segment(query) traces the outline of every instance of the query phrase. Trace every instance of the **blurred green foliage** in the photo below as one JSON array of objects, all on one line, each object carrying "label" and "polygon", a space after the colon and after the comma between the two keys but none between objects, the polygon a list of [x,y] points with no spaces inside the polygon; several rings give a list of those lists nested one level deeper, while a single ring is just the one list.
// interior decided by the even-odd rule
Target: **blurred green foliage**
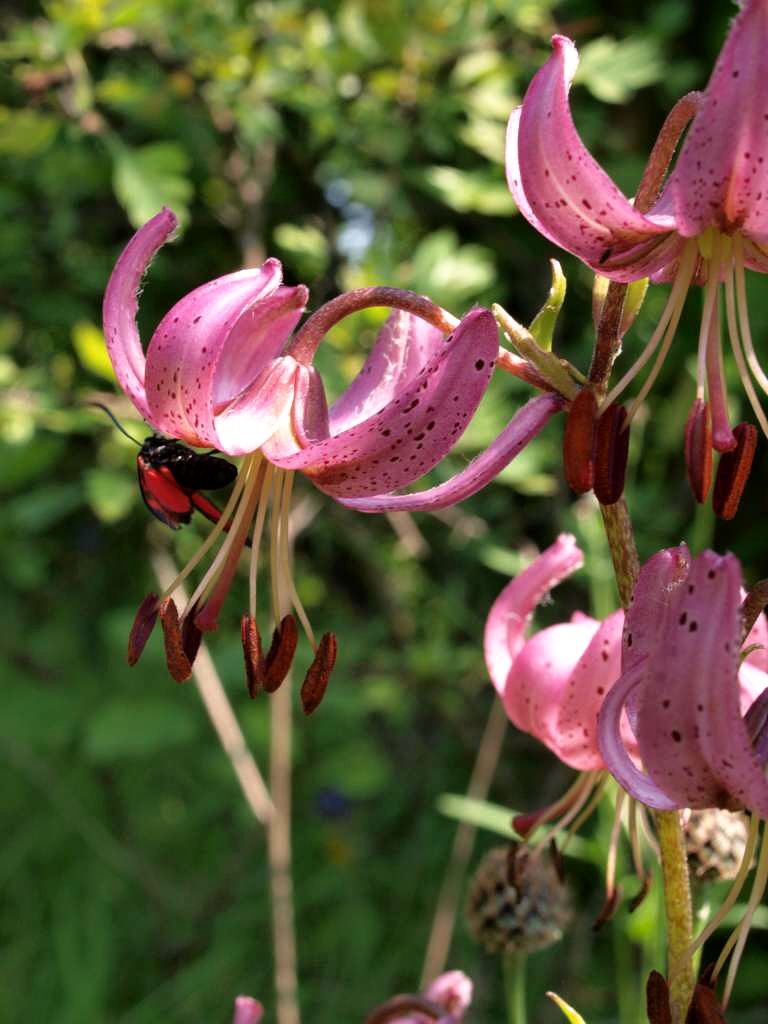
[{"label": "blurred green foliage", "polygon": [[[0,1021],[142,1024],[225,1021],[237,990],[273,1003],[265,838],[251,820],[193,690],[169,683],[156,640],[134,671],[125,666],[124,647],[134,608],[154,583],[147,558],[151,542],[188,558],[202,529],[196,524],[175,537],[150,523],[133,476],[135,449],[83,401],[106,397],[135,434],[142,431],[125,399],[115,397],[99,329],[101,295],[114,260],[134,227],[168,202],[186,225],[181,243],[157,257],[141,304],[146,336],[171,303],[201,282],[272,254],[282,258],[287,282],[306,281],[314,307],[346,287],[380,283],[424,290],[459,315],[475,303],[499,302],[527,322],[547,296],[551,247],[515,215],[502,168],[505,121],[558,30],[577,38],[584,58],[574,95],[578,126],[595,153],[631,194],[664,111],[681,92],[702,85],[722,39],[731,6],[682,0],[602,3],[597,0],[331,0],[310,4],[297,0],[50,0],[4,14],[0,92],[0,375],[1,615],[3,811]],[[307,489],[299,497],[312,521],[297,543],[298,587],[317,626],[339,633],[342,652],[327,700],[314,719],[297,723],[294,848],[302,1007],[315,1024],[355,1019],[396,991],[414,989],[454,825],[435,810],[439,793],[464,791],[491,699],[480,650],[484,615],[509,574],[562,529],[574,530],[588,555],[588,571],[561,587],[540,621],[563,618],[578,605],[602,616],[616,604],[610,566],[593,505],[568,495],[559,468],[557,421],[484,493],[443,515],[399,521],[353,515]],[[681,436],[692,394],[697,299],[689,304],[669,362],[634,430],[629,490],[642,556],[686,537],[695,549],[714,543],[741,555],[749,581],[768,574],[762,508],[765,479],[763,444],[744,507],[734,524],[715,524],[708,508],[695,510],[684,479]],[[602,883],[596,864],[577,862],[571,869],[581,914],[561,945],[532,959],[529,987],[534,1022],[562,1019],[542,994],[554,987],[592,1023],[642,1019],[642,964],[653,963],[657,902],[593,936]],[[530,810],[561,792],[569,774],[525,736],[509,734],[491,796],[503,805]],[[243,693],[235,594],[212,651],[261,765],[268,756],[268,707]],[[569,293],[554,347],[585,369],[591,345],[590,274],[566,256]],[[367,312],[333,330],[319,358],[330,389],[338,391],[359,366],[381,316]],[[460,927],[450,961],[475,977],[477,1022],[503,1019],[497,964],[472,947]],[[495,435],[527,393],[517,381],[498,380],[453,461],[453,469]],[[765,1001],[759,938],[751,939],[729,1021],[745,1024]],[[629,357],[649,337],[665,297],[653,288],[625,345]],[[765,337],[768,313],[764,282],[752,279],[753,333]],[[593,826],[595,842],[611,828],[602,818]]]}]

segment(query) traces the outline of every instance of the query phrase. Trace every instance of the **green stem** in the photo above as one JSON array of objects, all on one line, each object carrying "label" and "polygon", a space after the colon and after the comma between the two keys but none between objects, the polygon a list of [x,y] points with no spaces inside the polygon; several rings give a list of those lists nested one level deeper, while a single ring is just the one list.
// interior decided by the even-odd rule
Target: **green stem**
[{"label": "green stem", "polygon": [[684,837],[679,813],[675,811],[655,811],[655,820],[661,854],[661,862],[664,890],[667,931],[667,955],[669,964],[679,964],[668,978],[672,1024],[680,1024],[684,1021],[693,995],[694,983],[693,963],[690,957],[683,958],[683,954],[692,942],[693,934],[693,920],[690,883]]},{"label": "green stem", "polygon": [[[654,814],[660,849],[667,933],[667,959],[670,964],[678,960],[680,965],[669,978],[672,1024],[683,1024],[692,996],[694,985],[693,967],[690,958],[682,960],[681,956],[692,941],[693,920],[690,884],[683,833],[679,815],[676,811],[662,812],[657,810]],[[612,506],[600,506],[613,561],[621,603],[627,610],[639,569],[639,563],[631,521],[626,504],[623,498]]]},{"label": "green stem", "polygon": [[527,952],[522,951],[503,955],[502,966],[506,996],[508,1024],[526,1024],[527,1017],[526,1006],[526,982]]}]

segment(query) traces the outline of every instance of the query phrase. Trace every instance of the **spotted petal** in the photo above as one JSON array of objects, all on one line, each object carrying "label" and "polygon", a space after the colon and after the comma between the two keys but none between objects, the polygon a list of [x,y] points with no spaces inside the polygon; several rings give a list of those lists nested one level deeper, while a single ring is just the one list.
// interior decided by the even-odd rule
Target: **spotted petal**
[{"label": "spotted petal", "polygon": [[524,634],[536,606],[549,590],[583,564],[583,556],[572,534],[561,534],[553,544],[543,552],[524,570],[505,587],[492,606],[486,624],[484,636],[484,650],[486,665],[493,684],[500,696],[504,695],[510,671],[525,642]]},{"label": "spotted petal", "polygon": [[302,469],[320,489],[338,498],[380,494],[409,484],[431,469],[450,449],[466,427],[488,384],[498,349],[497,329],[493,316],[487,310],[475,310],[466,316],[436,354],[425,363],[414,378],[380,411],[337,435],[308,446],[298,453],[284,457],[268,456],[285,469]]},{"label": "spotted petal", "polygon": [[330,409],[330,431],[334,436],[356,425],[383,409],[405,385],[409,384],[431,357],[439,354],[446,344],[446,337],[442,332],[422,319],[404,311],[397,310],[392,313],[379,333],[372,349],[360,372]]},{"label": "spotted petal", "polygon": [[768,4],[763,0],[747,0],[734,21],[703,97],[701,108],[692,124],[666,190],[673,197],[678,230],[685,237],[697,235],[712,224],[723,230],[738,226],[747,237],[760,244],[768,243],[768,161],[766,157],[766,124],[768,120],[768,92],[765,88],[765,55],[768,50]]},{"label": "spotted petal", "polygon": [[457,504],[482,489],[512,461],[543,428],[554,413],[562,410],[562,401],[558,396],[547,394],[532,399],[521,408],[488,448],[463,469],[443,483],[417,493],[401,495],[381,495],[373,498],[343,499],[341,503],[358,511],[372,513],[390,511],[434,511]]},{"label": "spotted petal", "polygon": [[[262,394],[261,375],[280,351],[302,313],[308,295],[304,286],[280,287],[281,269],[278,260],[269,260],[260,268],[242,271],[213,280],[184,296],[165,316],[152,337],[147,353],[146,386],[152,422],[163,432],[200,446],[211,446],[233,455],[255,450],[254,434],[264,434],[256,420],[262,405],[248,399],[250,393]],[[229,428],[225,437],[220,436],[216,419],[226,409]]]},{"label": "spotted petal", "polygon": [[[623,249],[660,238],[674,228],[673,218],[665,213],[651,219],[638,212],[586,150],[575,128],[568,104],[568,93],[578,62],[576,47],[568,38],[557,35],[553,37],[553,54],[531,82],[519,113],[512,113],[507,138],[508,181],[519,208],[546,237],[598,269],[616,248]],[[633,265],[610,274],[617,279],[629,281],[649,273],[648,260],[644,258],[642,269]],[[659,266],[669,263],[669,253],[664,253]]]},{"label": "spotted petal", "polygon": [[137,298],[142,278],[154,255],[176,229],[177,219],[170,209],[164,208],[135,234],[121,253],[110,277],[105,293],[103,305],[103,325],[107,348],[118,382],[144,418],[150,419],[145,388],[145,356],[136,322],[138,306]]},{"label": "spotted petal", "polygon": [[238,996],[235,1001],[235,1006],[232,1024],[259,1024],[263,1016],[263,1005],[257,1000],[247,996]]}]

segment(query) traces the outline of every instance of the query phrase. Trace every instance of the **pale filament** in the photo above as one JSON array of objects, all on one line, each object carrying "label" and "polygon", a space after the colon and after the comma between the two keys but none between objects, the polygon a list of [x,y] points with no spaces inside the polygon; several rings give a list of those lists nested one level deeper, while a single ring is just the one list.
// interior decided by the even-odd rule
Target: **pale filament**
[{"label": "pale filament", "polygon": [[696,259],[696,246],[692,239],[684,248],[678,271],[666,304],[659,321],[646,347],[634,364],[608,394],[601,404],[601,408],[606,408],[613,403],[643,368],[653,355],[663,338],[666,346],[661,350],[666,354],[678,324],[687,291],[694,271]]},{"label": "pale filament", "polygon": [[759,424],[764,434],[768,438],[768,421],[761,406],[750,377],[742,348],[738,327],[734,289],[734,275],[732,270],[726,276],[725,282],[726,314],[729,336],[734,356],[742,383]]},{"label": "pale filament", "polygon": [[733,239],[735,279],[738,317],[742,341],[747,362],[754,377],[765,394],[768,395],[768,379],[760,364],[754,348],[749,321],[746,291],[742,236],[736,234]]},{"label": "pale filament", "polygon": [[535,825],[536,830],[553,820],[562,812],[576,804],[580,810],[594,786],[598,772],[586,772],[579,775],[563,796],[548,807],[544,811],[536,820]]},{"label": "pale filament", "polygon": [[256,614],[258,564],[262,537],[266,514],[270,501],[274,475],[274,467],[269,463],[265,472],[260,494],[258,509],[253,531],[251,553],[249,568],[249,611],[255,620]]},{"label": "pale filament", "polygon": [[602,772],[592,792],[589,800],[573,820],[569,822],[567,814],[558,825],[557,829],[567,826],[567,832],[560,851],[564,853],[571,839],[591,816],[602,798],[609,776],[607,772]]},{"label": "pale filament", "polygon": [[284,575],[284,579],[289,591],[291,601],[307,637],[314,652],[318,649],[314,634],[307,615],[296,589],[291,561],[291,556],[289,538],[291,495],[294,477],[294,472],[288,472],[284,483],[283,496],[283,505],[280,516],[280,548],[278,555]]},{"label": "pale filament", "polygon": [[742,889],[751,868],[751,864],[758,838],[760,820],[755,816],[751,816],[745,848],[736,876],[727,895],[715,915],[687,948],[677,961],[671,965],[674,969],[683,961],[693,956],[697,951],[717,929],[734,905]]},{"label": "pale filament", "polygon": [[734,948],[733,954],[726,979],[722,1003],[724,1010],[728,1003],[738,967],[748,935],[754,913],[762,899],[768,883],[768,842],[765,838],[765,829],[752,889],[746,909],[741,921],[730,937],[719,957],[712,973],[713,980],[717,978],[732,948]]},{"label": "pale filament", "polygon": [[718,288],[718,297],[713,310],[707,342],[706,361],[707,387],[712,419],[713,446],[717,451],[732,450],[736,445],[736,440],[731,430],[728,416],[726,391],[723,371],[721,333],[721,310],[720,293]]},{"label": "pale filament", "polygon": [[205,540],[195,554],[164,591],[159,600],[161,601],[170,596],[181,584],[202,559],[222,533],[231,516],[233,510],[239,500],[245,484],[245,474],[240,472],[236,480],[231,494],[222,512],[220,519],[213,526]]},{"label": "pale filament", "polygon": [[706,370],[706,358],[713,325],[713,318],[716,314],[718,306],[717,299],[721,269],[719,237],[717,233],[712,240],[712,251],[708,266],[708,277],[705,285],[704,300],[697,349],[697,386],[696,395],[697,399],[703,400],[705,392]]},{"label": "pale filament", "polygon": [[623,789],[619,789],[616,799],[614,817],[609,843],[606,861],[605,881],[606,893],[608,899],[612,898],[615,892],[615,881],[618,845],[621,826],[621,814],[625,798],[627,794]]},{"label": "pale filament", "polygon": [[183,615],[189,614],[203,596],[207,598],[218,582],[220,574],[238,544],[241,550],[245,539],[244,528],[246,522],[250,522],[254,514],[261,487],[261,481],[264,471],[264,460],[258,452],[246,457],[240,472],[246,477],[241,501],[232,521],[228,535],[202,580],[190,598],[184,611]]}]

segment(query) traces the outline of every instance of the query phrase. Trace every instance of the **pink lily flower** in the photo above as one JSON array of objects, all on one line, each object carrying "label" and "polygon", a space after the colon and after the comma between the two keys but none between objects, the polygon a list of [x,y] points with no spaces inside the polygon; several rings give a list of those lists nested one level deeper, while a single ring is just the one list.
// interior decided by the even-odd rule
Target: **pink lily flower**
[{"label": "pink lily flower", "polygon": [[263,1005],[257,1000],[248,996],[238,996],[235,1001],[235,1006],[232,1024],[260,1024],[263,1016]]},{"label": "pink lily flower", "polygon": [[[764,58],[768,48],[768,1],[746,0],[733,23],[705,92],[680,102],[696,112],[676,164],[659,195],[632,204],[585,149],[572,120],[567,95],[579,61],[575,45],[564,36],[553,36],[553,55],[533,79],[522,104],[509,118],[506,159],[508,183],[521,212],[542,235],[580,258],[598,274],[623,283],[645,278],[672,283],[667,306],[643,353],[604,399],[603,408],[609,407],[658,351],[656,362],[630,412],[644,399],[655,379],[672,342],[689,286],[695,282],[704,284],[704,305],[698,347],[697,389],[686,438],[689,473],[697,500],[703,501],[710,482],[712,448],[729,456],[721,460],[721,479],[715,495],[715,510],[729,518],[734,514],[754,455],[756,429],[747,424],[732,430],[728,420],[721,351],[720,306],[724,294],[728,335],[744,387],[762,431],[768,435],[768,423],[749,373],[767,395],[768,377],[760,366],[752,341],[746,300],[745,267],[765,274],[768,269],[768,138],[765,131],[768,101],[764,85]],[[678,136],[684,126],[677,115],[675,129]]]},{"label": "pink lily flower", "polygon": [[448,971],[439,976],[419,995],[408,994],[395,996],[371,1012],[366,1019],[366,1024],[461,1024],[472,999],[473,983],[467,975],[460,971]]},{"label": "pink lily flower", "polygon": [[[460,322],[423,297],[409,295],[408,305],[420,315],[398,309],[384,326],[363,369],[330,410],[312,358],[325,330],[292,334],[309,296],[305,286],[283,287],[278,260],[212,280],[182,298],[163,318],[144,352],[135,321],[139,284],[154,254],[176,229],[176,217],[165,208],[134,235],[115,265],[104,298],[104,332],[117,379],[142,416],[158,431],[192,445],[211,448],[244,459],[229,502],[203,548],[161,598],[150,595],[139,609],[129,645],[129,661],[137,660],[159,612],[164,629],[169,670],[178,681],[188,678],[202,631],[216,629],[220,610],[236,571],[240,555],[252,532],[249,614],[243,617],[242,633],[250,693],[277,688],[289,668],[297,641],[294,608],[316,654],[301,692],[305,711],[310,713],[321,699],[336,655],[336,637],[327,633],[317,642],[295,589],[290,567],[287,525],[294,472],[298,470],[333,499],[370,511],[389,500],[395,505],[405,499],[388,494],[417,480],[446,455],[468,424],[490,380],[499,349],[495,320],[488,310],[474,309]],[[433,508],[454,503],[482,488],[563,405],[560,397],[549,392],[526,404],[489,449],[446,484],[407,498],[410,508]],[[255,621],[258,549],[270,505],[272,601],[277,633],[265,658]],[[170,596],[206,551],[227,531],[217,555],[180,617]],[[404,293],[372,288],[396,305]],[[323,308],[334,313],[338,299]]]},{"label": "pink lily flower", "polygon": [[504,588],[492,607],[485,626],[484,649],[487,668],[512,723],[537,738],[567,765],[584,772],[604,770],[605,765],[597,745],[597,714],[605,696],[619,677],[623,612],[620,608],[601,622],[577,611],[569,621],[550,626],[525,639],[525,632],[536,606],[551,588],[583,565],[583,556],[572,535],[563,534]]},{"label": "pink lily flower", "polygon": [[[747,645],[760,644],[739,664],[743,637],[741,567],[733,555],[720,556],[708,550],[692,560],[685,544],[656,553],[641,569],[624,631],[621,676],[604,703],[599,716],[599,745],[609,770],[629,792],[648,805],[659,809],[721,807],[733,810],[745,808],[768,818],[768,785],[763,767],[768,755],[763,736],[761,711],[768,691],[768,624],[761,614],[746,640]],[[628,708],[644,771],[627,755],[626,742],[615,726],[624,707]]]},{"label": "pink lily flower", "polygon": [[[598,742],[609,770],[631,795],[657,810],[720,808],[751,811],[748,840],[740,871],[723,906],[690,948],[691,955],[712,933],[738,897],[758,844],[760,820],[768,818],[768,782],[765,769],[768,758],[768,624],[762,612],[744,639],[742,575],[738,560],[730,554],[721,557],[709,550],[692,559],[686,545],[661,551],[642,566],[624,628],[621,677],[603,702],[598,721]],[[753,888],[744,916],[718,959],[713,975],[714,981],[732,949],[735,953],[728,972],[723,1005],[727,1003],[755,908],[765,891],[768,874],[768,845],[765,830]],[[617,726],[625,709],[629,714],[643,768],[629,755],[625,736]],[[748,653],[741,659],[742,641]]]}]

